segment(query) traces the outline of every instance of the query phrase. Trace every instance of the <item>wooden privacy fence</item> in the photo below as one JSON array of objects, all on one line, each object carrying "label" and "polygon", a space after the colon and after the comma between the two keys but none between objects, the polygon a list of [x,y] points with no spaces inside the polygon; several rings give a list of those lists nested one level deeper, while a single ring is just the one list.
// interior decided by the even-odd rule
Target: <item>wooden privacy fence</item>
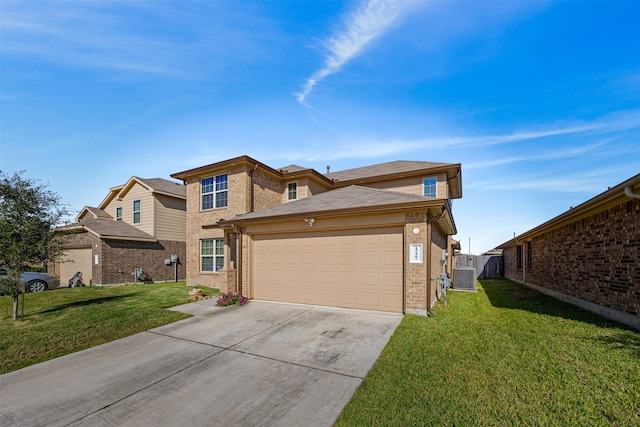
[{"label": "wooden privacy fence", "polygon": [[479,255],[457,254],[456,253],[455,258],[454,268],[459,267],[473,267],[476,271],[476,278],[480,280],[485,279],[504,278],[503,260],[501,255]]}]

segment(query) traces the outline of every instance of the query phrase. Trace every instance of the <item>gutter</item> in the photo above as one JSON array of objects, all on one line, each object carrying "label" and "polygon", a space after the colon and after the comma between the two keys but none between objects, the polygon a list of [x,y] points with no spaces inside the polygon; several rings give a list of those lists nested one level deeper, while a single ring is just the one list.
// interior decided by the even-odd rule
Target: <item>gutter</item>
[{"label": "gutter", "polygon": [[630,186],[624,188],[624,194],[628,197],[634,199],[640,199],[640,194],[634,193],[632,187]]}]

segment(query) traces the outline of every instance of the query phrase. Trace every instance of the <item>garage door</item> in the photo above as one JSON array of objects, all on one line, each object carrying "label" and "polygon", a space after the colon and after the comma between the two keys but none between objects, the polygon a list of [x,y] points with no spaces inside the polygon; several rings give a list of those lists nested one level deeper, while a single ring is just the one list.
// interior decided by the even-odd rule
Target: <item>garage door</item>
[{"label": "garage door", "polygon": [[67,285],[69,280],[79,271],[83,273],[83,282],[88,285],[92,277],[92,248],[86,248],[84,249],[67,249],[63,258],[68,261],[59,263],[59,272],[61,284],[63,286]]},{"label": "garage door", "polygon": [[254,236],[253,295],[255,299],[399,312],[403,310],[403,229],[393,228],[324,232],[310,232],[293,234]]}]

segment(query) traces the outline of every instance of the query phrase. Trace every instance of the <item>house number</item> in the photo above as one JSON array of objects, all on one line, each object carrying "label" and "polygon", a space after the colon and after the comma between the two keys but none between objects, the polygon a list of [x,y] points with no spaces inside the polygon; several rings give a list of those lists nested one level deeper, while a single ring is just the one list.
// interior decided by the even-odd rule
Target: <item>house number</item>
[{"label": "house number", "polygon": [[410,263],[418,263],[422,264],[423,262],[423,244],[410,244],[409,257],[410,255]]}]

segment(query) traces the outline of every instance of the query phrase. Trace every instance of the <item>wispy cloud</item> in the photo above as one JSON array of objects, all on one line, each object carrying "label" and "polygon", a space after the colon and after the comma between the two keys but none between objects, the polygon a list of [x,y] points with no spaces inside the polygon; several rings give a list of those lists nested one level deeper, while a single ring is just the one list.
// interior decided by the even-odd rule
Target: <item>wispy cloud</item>
[{"label": "wispy cloud", "polygon": [[[640,129],[640,109],[615,113],[589,121],[543,125],[538,129],[531,129],[500,134],[457,136],[438,135],[421,138],[407,139],[346,135],[330,146],[323,144],[321,148],[298,152],[296,159],[314,160],[318,159],[335,160],[355,158],[374,158],[401,154],[421,150],[439,150],[485,148],[496,145],[507,144],[515,144],[528,141],[566,136],[588,136],[592,139],[579,141],[581,145],[560,150],[555,150],[524,156],[511,156],[495,160],[493,164],[476,163],[472,166],[477,168],[517,162],[523,160],[551,160],[578,156],[607,144],[611,138],[602,138],[601,135],[621,133],[632,130]],[[593,140],[593,136],[599,136],[597,141]]]},{"label": "wispy cloud", "polygon": [[[66,2],[62,1],[34,2],[7,1],[0,3],[2,18],[2,53],[23,58],[29,58],[65,66],[124,71],[145,74],[194,75],[194,70],[211,71],[228,62],[240,61],[258,57],[264,49],[258,47],[261,38],[254,34],[261,32],[264,39],[269,31],[265,24],[252,19],[250,7],[242,4],[229,5],[223,2],[197,3],[186,2],[179,4],[164,2]],[[254,27],[242,26],[248,20]]]},{"label": "wispy cloud", "polygon": [[556,169],[551,172],[521,174],[516,177],[512,176],[505,176],[497,179],[487,180],[478,180],[469,182],[465,185],[466,189],[480,188],[484,191],[514,191],[526,190],[563,193],[570,193],[583,192],[595,194],[606,190],[608,186],[617,185],[621,181],[620,171],[625,169],[634,170],[634,165],[626,163],[618,163],[614,165],[603,165],[591,168],[565,172]]},{"label": "wispy cloud", "polygon": [[403,1],[389,0],[366,0],[357,10],[346,16],[340,28],[330,37],[324,43],[327,51],[324,66],[315,72],[307,79],[300,92],[295,94],[299,102],[304,104],[306,98],[317,84],[328,76],[339,72],[346,63],[364,51],[371,43],[385,34],[414,6],[415,2],[408,0]]}]

